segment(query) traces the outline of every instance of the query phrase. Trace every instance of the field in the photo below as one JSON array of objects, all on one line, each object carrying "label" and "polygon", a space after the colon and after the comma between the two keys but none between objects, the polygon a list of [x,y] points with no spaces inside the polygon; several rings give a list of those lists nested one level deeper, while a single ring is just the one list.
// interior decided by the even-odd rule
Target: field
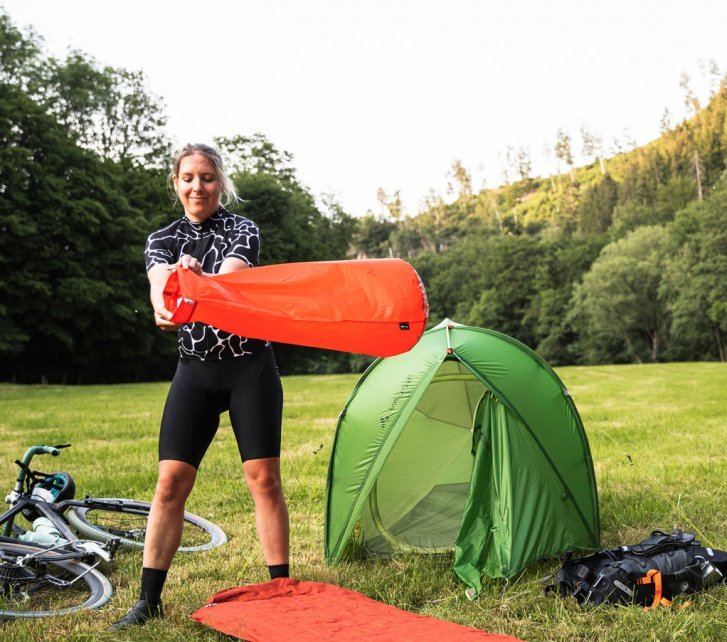
[{"label": "field", "polygon": [[[338,413],[357,379],[357,375],[285,377],[285,411],[282,461],[291,520],[292,574],[302,579],[330,582],[408,610],[530,640],[718,640],[727,638],[727,587],[692,596],[690,606],[646,612],[634,607],[580,610],[575,603],[542,593],[546,578],[560,567],[557,559],[533,565],[512,581],[487,581],[479,601],[469,602],[450,571],[451,559],[402,556],[389,561],[361,560],[327,568],[323,561],[323,511],[326,469]],[[573,395],[587,431],[597,475],[603,546],[637,542],[654,529],[669,531],[676,527],[697,532],[702,542],[720,549],[727,549],[727,365],[714,363],[562,368],[557,371]],[[157,430],[168,383],[78,387],[0,385],[0,479],[8,492],[17,471],[13,462],[32,444],[73,443],[58,459],[35,461],[38,470],[69,470],[76,480],[77,493],[151,499],[155,482]],[[52,620],[0,623],[2,640],[229,640],[192,622],[188,616],[219,589],[268,579],[255,533],[251,501],[244,486],[234,440],[226,418],[204,462],[187,508],[220,524],[231,538],[227,545],[204,554],[176,558],[164,593],[169,618],[130,632],[112,633],[107,628],[137,599],[141,554],[121,552],[106,572],[116,589],[108,607]]]}]

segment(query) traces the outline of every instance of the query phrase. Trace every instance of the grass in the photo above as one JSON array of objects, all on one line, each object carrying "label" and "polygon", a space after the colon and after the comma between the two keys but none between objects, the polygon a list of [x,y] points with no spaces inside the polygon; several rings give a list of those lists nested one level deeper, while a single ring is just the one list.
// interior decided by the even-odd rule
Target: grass
[{"label": "grass", "polygon": [[[468,602],[450,570],[452,558],[400,556],[388,561],[362,559],[327,568],[323,561],[323,508],[327,463],[338,413],[357,379],[354,375],[289,377],[283,380],[286,395],[282,460],[292,528],[292,573],[302,579],[334,583],[407,610],[530,640],[721,640],[727,629],[727,588],[714,589],[693,597],[689,608],[647,612],[631,607],[580,610],[574,602],[543,594],[544,578],[559,569],[559,560],[547,560],[531,566],[511,582],[489,580],[478,602]],[[637,542],[652,530],[697,529],[704,543],[727,550],[727,452],[725,445],[727,414],[727,365],[714,363],[562,368],[558,372],[574,396],[588,434],[598,481],[603,546]],[[77,387],[0,385],[0,478],[9,490],[16,473],[14,462],[32,443],[73,443],[58,460],[40,459],[34,463],[40,470],[69,470],[76,481],[78,493],[151,499],[155,481],[157,430],[168,383]],[[175,559],[165,592],[169,618],[130,632],[112,633],[107,629],[136,599],[141,561],[140,553],[119,553],[113,565],[105,569],[116,591],[111,603],[104,609],[44,621],[0,623],[0,636],[6,640],[229,640],[192,622],[189,615],[220,589],[268,579],[255,531],[251,501],[244,486],[233,436],[226,419],[203,463],[188,509],[220,524],[231,538],[228,544],[213,551]]]}]

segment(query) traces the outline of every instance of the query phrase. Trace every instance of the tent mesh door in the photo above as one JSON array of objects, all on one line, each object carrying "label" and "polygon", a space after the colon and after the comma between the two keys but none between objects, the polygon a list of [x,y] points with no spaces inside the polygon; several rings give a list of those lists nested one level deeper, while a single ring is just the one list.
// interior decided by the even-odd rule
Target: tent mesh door
[{"label": "tent mesh door", "polygon": [[380,473],[361,518],[363,537],[368,549],[375,554],[385,556],[397,548],[425,552],[452,549],[459,528],[472,470],[472,423],[477,404],[485,389],[466,367],[453,358],[444,361],[406,424]]}]

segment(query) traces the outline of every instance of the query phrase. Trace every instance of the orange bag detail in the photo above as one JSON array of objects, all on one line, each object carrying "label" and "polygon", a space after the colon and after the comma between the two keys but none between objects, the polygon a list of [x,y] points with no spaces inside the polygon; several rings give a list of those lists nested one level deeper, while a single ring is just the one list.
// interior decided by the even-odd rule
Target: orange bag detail
[{"label": "orange bag detail", "polygon": [[376,259],[372,260],[293,263],[268,266],[208,277],[199,277],[190,271],[179,268],[170,275],[164,290],[165,304],[175,323],[202,322],[238,335],[278,342],[385,357],[405,352],[414,346],[424,330],[428,313],[426,294],[416,271],[405,261],[398,259]]}]

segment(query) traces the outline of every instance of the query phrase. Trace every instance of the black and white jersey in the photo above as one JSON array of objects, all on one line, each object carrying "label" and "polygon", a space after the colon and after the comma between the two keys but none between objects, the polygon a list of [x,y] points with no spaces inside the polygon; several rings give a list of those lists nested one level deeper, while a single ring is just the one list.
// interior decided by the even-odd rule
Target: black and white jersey
[{"label": "black and white jersey", "polygon": [[[205,272],[216,274],[225,258],[234,257],[247,262],[250,267],[257,266],[260,246],[259,231],[254,222],[242,216],[234,214],[221,208],[202,223],[191,222],[184,214],[180,219],[153,233],[148,237],[145,250],[146,271],[159,264],[175,264],[184,253],[197,258]],[[183,325],[178,332],[179,353],[182,359],[212,360],[239,356],[256,352],[268,345],[266,341],[251,339],[228,333],[212,326],[197,322]]]}]

